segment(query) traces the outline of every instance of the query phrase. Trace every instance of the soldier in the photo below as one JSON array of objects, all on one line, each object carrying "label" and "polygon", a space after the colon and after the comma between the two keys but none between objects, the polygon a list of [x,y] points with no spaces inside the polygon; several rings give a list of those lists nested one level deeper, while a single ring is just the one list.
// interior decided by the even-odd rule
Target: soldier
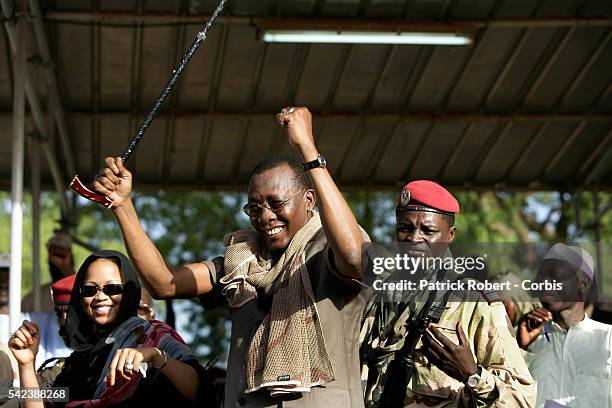
[{"label": "soldier", "polygon": [[[437,324],[429,324],[422,328],[422,333],[415,333],[419,319],[428,313],[422,313],[426,302],[416,301],[399,303],[373,301],[367,306],[361,334],[362,343],[361,354],[363,366],[362,379],[366,381],[365,392],[366,407],[395,407],[400,406],[455,407],[474,406],[533,407],[535,400],[535,385],[515,340],[503,304],[489,294],[480,294],[480,301],[462,302],[455,300],[439,303]],[[445,188],[431,181],[422,180],[409,183],[402,189],[396,210],[396,237],[399,242],[409,243],[418,249],[431,253],[435,244],[452,242],[457,231],[454,225],[455,213],[459,212],[459,203]],[[406,344],[412,341],[415,346],[412,355],[414,369],[405,380],[405,394],[390,404],[385,393],[388,377],[395,383],[403,379],[387,375],[390,364]]]},{"label": "soldier", "polygon": [[[54,310],[56,315],[59,328],[59,334],[66,344],[67,341],[65,327],[67,314],[70,301],[70,297],[74,284],[76,278],[76,274],[72,274],[52,284],[50,292],[54,303]],[[39,382],[42,386],[51,387],[56,377],[64,368],[66,357],[53,357],[46,360],[37,370]]]}]

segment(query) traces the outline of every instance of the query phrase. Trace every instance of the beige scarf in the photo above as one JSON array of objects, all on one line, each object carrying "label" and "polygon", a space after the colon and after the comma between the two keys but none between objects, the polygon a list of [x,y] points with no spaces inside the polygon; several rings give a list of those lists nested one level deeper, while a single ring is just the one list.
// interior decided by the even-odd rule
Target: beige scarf
[{"label": "beige scarf", "polygon": [[272,265],[267,254],[267,250],[259,241],[255,231],[240,231],[227,235],[223,240],[226,247],[224,267],[227,274],[220,280],[223,285],[222,293],[226,296],[231,307],[236,308],[257,297],[257,289],[267,288],[274,284],[271,309],[257,329],[249,346],[246,358],[247,392],[253,392],[261,388],[267,388],[272,396],[289,393],[308,392],[311,387],[324,384],[336,379],[326,346],[305,261],[305,250],[307,245],[322,228],[319,214],[315,212],[307,224],[298,231],[278,261]]}]

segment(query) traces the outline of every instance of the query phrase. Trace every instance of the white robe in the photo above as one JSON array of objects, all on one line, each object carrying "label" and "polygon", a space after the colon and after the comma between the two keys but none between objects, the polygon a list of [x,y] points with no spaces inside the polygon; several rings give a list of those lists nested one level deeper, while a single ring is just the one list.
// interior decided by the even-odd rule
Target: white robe
[{"label": "white robe", "polygon": [[531,344],[525,354],[525,358],[532,375],[537,382],[537,408],[543,408],[546,400],[552,400],[572,408],[612,408],[612,326],[592,320],[585,315],[585,319],[566,331],[553,321],[545,324],[543,333]]}]

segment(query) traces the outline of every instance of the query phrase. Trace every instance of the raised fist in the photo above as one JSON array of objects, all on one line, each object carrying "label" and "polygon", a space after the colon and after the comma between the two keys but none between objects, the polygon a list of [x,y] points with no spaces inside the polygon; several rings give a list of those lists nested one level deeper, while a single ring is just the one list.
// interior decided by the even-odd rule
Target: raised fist
[{"label": "raised fist", "polygon": [[276,116],[278,123],[287,130],[289,140],[292,145],[300,148],[314,146],[314,138],[312,132],[312,116],[307,107],[285,107]]},{"label": "raised fist", "polygon": [[34,362],[38,351],[40,340],[40,332],[36,324],[25,319],[23,323],[11,337],[8,344],[10,349],[19,365],[26,365]]}]

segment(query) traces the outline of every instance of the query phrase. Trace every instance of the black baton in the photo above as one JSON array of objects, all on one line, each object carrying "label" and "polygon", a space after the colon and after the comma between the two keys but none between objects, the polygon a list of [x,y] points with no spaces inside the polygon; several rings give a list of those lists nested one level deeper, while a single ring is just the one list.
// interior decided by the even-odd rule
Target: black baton
[{"label": "black baton", "polygon": [[[208,32],[214,21],[222,10],[227,0],[220,0],[220,2],[212,14],[207,20],[202,30],[198,32],[189,49],[185,52],[180,61],[173,70],[170,78],[166,85],[141,123],[132,139],[122,154],[123,163],[126,163],[140,141],[164,102],[178,81],[185,68],[199,47],[205,40]],[[92,201],[98,202],[108,208],[113,204],[106,196],[96,192],[87,187],[80,179],[78,175],[75,175],[70,184],[70,188],[78,194]]]}]

